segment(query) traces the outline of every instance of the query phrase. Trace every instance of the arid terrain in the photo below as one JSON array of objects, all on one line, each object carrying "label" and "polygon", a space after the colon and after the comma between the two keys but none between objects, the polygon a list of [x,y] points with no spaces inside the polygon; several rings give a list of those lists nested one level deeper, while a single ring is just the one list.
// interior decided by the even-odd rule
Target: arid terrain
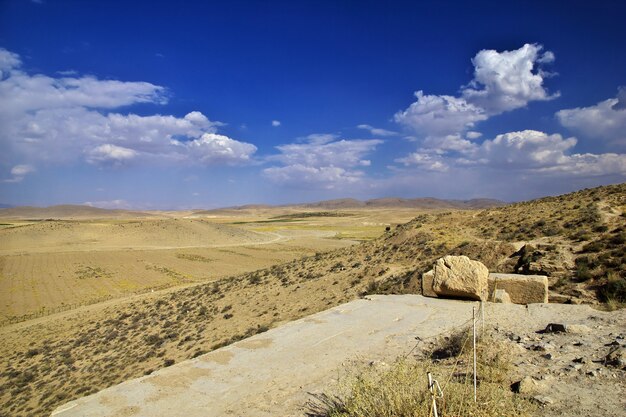
[{"label": "arid terrain", "polygon": [[56,216],[43,212],[18,215],[15,208],[0,214],[0,313],[3,318],[0,375],[0,415],[15,416],[47,415],[59,404],[198,355],[284,323],[372,293],[419,293],[421,273],[428,270],[436,258],[449,254],[462,254],[481,261],[492,271],[548,274],[551,290],[551,302],[588,303],[602,309],[619,308],[626,299],[626,184],[621,184],[504,206],[451,205],[420,207],[396,201],[370,206],[345,201],[297,207],[245,207],[221,210],[178,213],[120,213],[107,217],[104,213]]}]

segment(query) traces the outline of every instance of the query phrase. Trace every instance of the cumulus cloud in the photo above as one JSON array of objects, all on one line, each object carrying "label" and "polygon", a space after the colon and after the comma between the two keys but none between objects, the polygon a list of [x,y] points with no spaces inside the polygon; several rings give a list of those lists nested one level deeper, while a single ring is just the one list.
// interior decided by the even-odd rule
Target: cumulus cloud
[{"label": "cumulus cloud", "polygon": [[135,158],[138,153],[134,150],[110,144],[105,144],[96,147],[89,152],[88,157],[88,162],[94,163],[101,162],[109,162],[118,163]]},{"label": "cumulus cloud", "polygon": [[564,138],[559,134],[549,135],[543,132],[531,130],[525,130],[497,135],[494,139],[484,141],[477,153],[477,161],[485,163],[495,167],[529,169],[544,168],[568,163],[566,152],[572,149],[578,142],[574,137]]},{"label": "cumulus cloud", "polygon": [[17,183],[23,180],[25,176],[36,171],[34,167],[30,165],[24,164],[19,164],[21,165],[16,165],[10,170],[11,178],[3,180],[3,182],[8,183]]},{"label": "cumulus cloud", "polygon": [[396,136],[399,134],[396,132],[380,128],[376,128],[370,125],[366,124],[361,124],[357,126],[357,128],[367,130],[373,135],[376,136],[380,136],[384,137],[389,136]]},{"label": "cumulus cloud", "polygon": [[459,181],[465,175],[472,173],[484,176],[495,175],[488,173],[496,171],[513,173],[527,177],[544,178],[567,175],[571,177],[589,177],[614,175],[621,176],[626,175],[626,155],[613,153],[599,154],[581,154],[573,152],[578,140],[573,137],[565,138],[559,134],[550,134],[533,130],[524,130],[497,135],[495,138],[486,140],[480,145],[475,145],[459,155],[441,154],[417,151],[395,161],[407,167],[412,167],[419,170],[445,172],[455,167],[454,174]]},{"label": "cumulus cloud", "polygon": [[326,189],[334,189],[359,182],[365,174],[361,171],[355,170],[349,170],[339,167],[329,166],[319,167],[307,166],[298,164],[280,167],[272,167],[264,169],[264,174],[273,181],[279,183],[287,185],[311,185]]},{"label": "cumulus cloud", "polygon": [[472,60],[474,67],[474,76],[470,83],[462,88],[458,96],[444,95],[429,95],[420,90],[415,93],[416,99],[407,109],[397,112],[394,116],[394,120],[413,131],[421,147],[417,152],[432,151],[443,152],[450,151],[471,151],[475,146],[468,141],[480,138],[481,133],[475,130],[479,123],[501,113],[524,107],[531,101],[542,101],[554,99],[558,94],[549,94],[543,83],[551,74],[543,70],[542,65],[554,62],[554,55],[551,51],[542,52],[542,45],[526,44],[517,50],[500,52],[493,50],[480,50]]},{"label": "cumulus cloud", "polygon": [[428,171],[437,171],[444,172],[448,170],[449,166],[444,162],[441,156],[424,153],[414,152],[405,157],[396,159],[395,161],[403,164],[406,166],[415,166],[419,167]]},{"label": "cumulus cloud", "polygon": [[588,177],[608,175],[626,175],[626,155],[610,153],[600,154],[587,154],[572,153],[578,141],[573,137],[565,138],[558,134],[547,134],[543,132],[531,130],[525,130],[498,135],[492,140],[485,140],[474,156],[474,163],[486,165],[492,168],[506,170],[516,170],[530,174],[548,176],[566,174],[572,177]]},{"label": "cumulus cloud", "polygon": [[21,65],[21,59],[18,55],[0,47],[0,79],[4,78],[10,74],[13,70]]},{"label": "cumulus cloud", "polygon": [[409,127],[417,133],[425,137],[432,136],[444,136],[461,132],[469,128],[474,127],[476,123],[487,119],[488,117],[483,109],[468,102],[464,99],[446,95],[424,95],[423,91],[417,91],[415,94],[417,101],[411,104],[406,110],[398,112],[394,116],[395,121]]},{"label": "cumulus cloud", "polygon": [[281,163],[283,166],[274,166],[264,169],[264,175],[274,182],[292,185],[298,185],[307,184],[329,189],[357,182],[364,176],[364,172],[358,168],[371,166],[371,161],[365,157],[375,150],[376,146],[384,142],[376,139],[366,140],[337,140],[337,136],[332,134],[316,134],[308,136],[305,143],[294,143],[278,146],[279,154],[268,157],[268,161]]},{"label": "cumulus cloud", "polygon": [[222,163],[227,164],[239,164],[249,162],[257,149],[254,145],[234,140],[226,136],[213,133],[204,133],[201,137],[186,144],[186,146],[192,153],[196,157],[202,162],[208,164]]},{"label": "cumulus cloud", "polygon": [[552,75],[538,68],[540,64],[545,64],[553,62],[555,58],[553,52],[547,51],[542,53],[543,46],[535,44],[526,44],[518,50],[500,52],[493,50],[481,50],[472,60],[474,67],[474,78],[467,87],[462,90],[462,96],[469,102],[484,109],[489,114],[497,114],[526,106],[530,101],[544,101],[558,97],[558,93],[550,95],[543,85],[545,78]]},{"label": "cumulus cloud", "polygon": [[93,164],[119,165],[126,161],[156,159],[173,163],[234,164],[249,161],[257,147],[216,133],[223,123],[212,121],[199,111],[193,111],[182,117],[158,114],[144,116],[120,113],[120,109],[134,104],[147,103],[158,105],[167,104],[167,93],[164,87],[145,82],[128,82],[112,80],[101,80],[94,77],[51,77],[39,74],[32,75],[22,70],[19,55],[0,48],[0,143],[5,151],[0,160],[5,165],[15,160],[60,164],[72,162],[79,158]]},{"label": "cumulus cloud", "polygon": [[281,122],[277,120],[272,120],[271,125],[274,127],[279,127],[281,124]]},{"label": "cumulus cloud", "polygon": [[626,147],[626,88],[622,87],[619,90],[616,98],[611,98],[598,103],[594,106],[561,110],[556,113],[556,116],[561,125],[586,137],[597,140],[605,141],[609,146]]}]

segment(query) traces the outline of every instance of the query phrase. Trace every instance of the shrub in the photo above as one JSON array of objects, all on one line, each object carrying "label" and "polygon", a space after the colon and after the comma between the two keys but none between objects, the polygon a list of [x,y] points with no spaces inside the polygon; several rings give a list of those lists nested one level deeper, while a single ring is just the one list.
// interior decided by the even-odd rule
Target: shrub
[{"label": "shrub", "polygon": [[622,277],[615,273],[609,273],[607,276],[607,280],[606,284],[601,287],[599,291],[599,296],[602,301],[608,303],[626,303],[626,279]]}]

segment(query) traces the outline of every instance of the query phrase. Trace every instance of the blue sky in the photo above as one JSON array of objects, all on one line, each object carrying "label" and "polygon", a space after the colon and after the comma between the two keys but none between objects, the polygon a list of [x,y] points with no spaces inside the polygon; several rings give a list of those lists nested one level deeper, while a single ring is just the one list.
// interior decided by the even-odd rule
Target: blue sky
[{"label": "blue sky", "polygon": [[0,0],[0,203],[19,205],[86,204],[126,208],[205,208],[251,203],[291,203],[343,197],[366,199],[385,196],[458,198],[491,197],[514,201],[626,180],[626,76],[625,3],[618,1],[489,2],[251,1],[212,2]]}]

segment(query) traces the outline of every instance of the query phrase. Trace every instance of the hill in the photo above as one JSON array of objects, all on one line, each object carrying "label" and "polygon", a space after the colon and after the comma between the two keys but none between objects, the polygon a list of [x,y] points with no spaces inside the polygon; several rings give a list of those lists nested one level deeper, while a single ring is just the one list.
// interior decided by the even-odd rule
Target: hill
[{"label": "hill", "polygon": [[429,269],[437,258],[447,254],[462,254],[484,262],[492,272],[540,272],[549,275],[552,302],[591,303],[604,308],[616,308],[626,300],[626,183],[482,210],[454,210],[425,213],[373,240],[332,252],[320,253],[266,269],[173,291],[152,294],[113,305],[95,306],[50,317],[46,320],[21,323],[0,329],[4,342],[0,349],[3,364],[0,374],[0,386],[13,386],[0,391],[0,403],[6,404],[11,416],[46,415],[59,404],[229,344],[279,325],[329,308],[368,294],[419,293],[421,274]]},{"label": "hill", "polygon": [[85,219],[108,218],[124,218],[153,217],[150,213],[115,209],[105,209],[84,205],[57,205],[46,207],[37,207],[25,206],[5,208],[0,208],[0,218],[11,219],[25,219],[30,220],[53,219]]},{"label": "hill", "polygon": [[196,215],[231,214],[240,211],[263,210],[281,209],[288,210],[316,209],[333,210],[343,210],[369,208],[407,208],[429,210],[452,209],[478,209],[503,206],[507,203],[498,200],[482,198],[483,199],[459,200],[450,200],[431,198],[419,198],[409,199],[393,197],[372,199],[363,201],[351,198],[333,199],[310,203],[280,205],[272,206],[274,205],[253,204],[209,210],[201,210],[193,212]]},{"label": "hill", "polygon": [[205,247],[213,245],[253,244],[270,240],[268,236],[231,226],[211,223],[202,220],[157,218],[155,219],[137,219],[117,221],[96,220],[84,221],[49,220],[0,229],[0,239],[2,243],[0,254],[15,252],[22,252],[29,247],[29,253],[43,251],[49,252],[72,251],[86,251],[120,249],[164,249],[176,247]]}]

